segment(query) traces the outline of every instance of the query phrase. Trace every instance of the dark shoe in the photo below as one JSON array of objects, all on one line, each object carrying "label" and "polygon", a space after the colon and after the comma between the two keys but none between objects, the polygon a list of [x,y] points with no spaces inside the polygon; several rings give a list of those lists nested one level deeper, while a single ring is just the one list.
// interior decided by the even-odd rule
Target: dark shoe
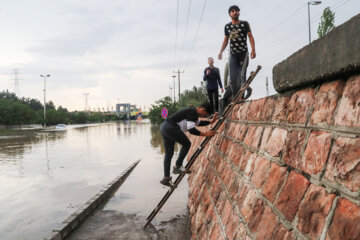
[{"label": "dark shoe", "polygon": [[188,174],[191,173],[191,170],[185,168],[181,166],[180,167],[174,166],[173,169],[173,174],[188,173]]},{"label": "dark shoe", "polygon": [[164,185],[172,188],[176,186],[175,185],[172,181],[172,177],[168,178],[168,179],[166,178],[164,178],[159,182]]}]

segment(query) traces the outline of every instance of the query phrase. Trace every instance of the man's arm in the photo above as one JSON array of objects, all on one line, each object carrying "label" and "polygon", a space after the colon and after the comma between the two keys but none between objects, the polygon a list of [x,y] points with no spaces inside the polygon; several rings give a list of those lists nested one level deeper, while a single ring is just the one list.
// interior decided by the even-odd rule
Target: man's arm
[{"label": "man's arm", "polygon": [[227,85],[227,83],[229,72],[229,67],[228,63],[229,65],[228,61],[227,61],[224,68],[224,87],[228,86]]},{"label": "man's arm", "polygon": [[217,75],[217,81],[221,89],[222,94],[224,90],[223,87],[221,80],[220,71],[218,67],[217,69],[217,73],[218,77]]},{"label": "man's arm", "polygon": [[227,35],[225,35],[224,40],[222,44],[222,46],[220,52],[218,56],[218,59],[221,60],[222,58],[222,54],[226,47],[227,47],[228,43],[228,39],[229,39]]},{"label": "man's arm", "polygon": [[251,32],[248,32],[248,35],[251,47],[252,48],[251,55],[250,55],[252,59],[256,57],[255,44],[254,38]]},{"label": "man's arm", "polygon": [[207,79],[207,68],[205,68],[204,73],[203,80],[206,81]]}]

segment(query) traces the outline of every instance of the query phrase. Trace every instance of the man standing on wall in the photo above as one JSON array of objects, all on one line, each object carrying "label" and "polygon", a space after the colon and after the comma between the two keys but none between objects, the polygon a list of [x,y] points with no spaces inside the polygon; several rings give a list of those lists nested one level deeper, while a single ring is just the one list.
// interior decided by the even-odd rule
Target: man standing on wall
[{"label": "man standing on wall", "polygon": [[225,92],[224,91],[221,81],[220,72],[218,68],[213,66],[214,62],[214,58],[210,57],[208,59],[209,68],[208,66],[204,71],[203,81],[207,81],[207,85],[206,86],[210,104],[212,109],[212,113],[217,112],[218,112],[218,100],[219,96],[218,87],[219,85],[221,89],[221,93]]},{"label": "man standing on wall", "polygon": [[247,21],[239,20],[240,10],[238,6],[234,5],[229,7],[228,13],[231,18],[231,22],[225,25],[225,35],[220,52],[218,56],[219,59],[222,59],[222,54],[227,46],[230,38],[230,53],[229,60],[230,82],[230,88],[226,90],[223,98],[224,102],[224,108],[228,103],[230,98],[235,96],[236,94],[244,84],[246,80],[246,72],[249,58],[248,54],[247,39],[248,36],[252,50],[250,55],[252,59],[256,57],[255,46],[255,42],[251,30],[249,23]]}]

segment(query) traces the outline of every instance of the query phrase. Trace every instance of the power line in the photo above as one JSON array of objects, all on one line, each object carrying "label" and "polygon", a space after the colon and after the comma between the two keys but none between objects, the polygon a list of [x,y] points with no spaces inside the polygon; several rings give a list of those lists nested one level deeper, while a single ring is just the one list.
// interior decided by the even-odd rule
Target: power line
[{"label": "power line", "polygon": [[191,4],[191,0],[189,0],[189,4],[188,9],[187,18],[185,27],[185,31],[184,35],[183,42],[181,50],[181,53],[180,64],[179,64],[181,68],[182,62],[182,61],[184,53],[185,42],[186,40],[188,28],[190,16]]},{"label": "power line", "polygon": [[264,39],[265,39],[264,37],[271,33],[277,28],[284,23],[290,18],[292,17],[306,6],[307,5],[303,5],[291,14],[289,15],[278,24],[273,27],[267,32],[261,36],[260,35],[258,43],[259,42],[260,42]]},{"label": "power line", "polygon": [[176,33],[175,40],[174,55],[174,67],[176,66],[177,50],[177,45],[178,29],[178,23],[179,7],[179,0],[177,0],[177,4],[176,19]]},{"label": "power line", "polygon": [[191,50],[189,54],[186,62],[188,62],[189,58],[190,58],[194,48],[197,41],[197,39],[200,28],[203,17],[206,4],[207,0],[204,0],[203,6],[201,14],[197,28],[194,36],[194,40],[192,45]]},{"label": "power line", "polygon": [[[300,33],[299,29],[300,30],[304,28],[305,26],[306,28],[306,22],[303,23],[292,29],[295,30],[285,34],[271,42],[268,42],[265,46],[266,48],[271,45],[272,49],[277,46],[284,43],[282,42]],[[346,3],[351,0],[342,0],[338,2],[331,6],[329,7],[332,8],[334,10],[338,8]],[[313,20],[320,20],[322,15],[323,14],[319,14],[312,17],[311,20],[313,23],[313,25],[315,21]],[[276,44],[273,44],[274,43]]]}]

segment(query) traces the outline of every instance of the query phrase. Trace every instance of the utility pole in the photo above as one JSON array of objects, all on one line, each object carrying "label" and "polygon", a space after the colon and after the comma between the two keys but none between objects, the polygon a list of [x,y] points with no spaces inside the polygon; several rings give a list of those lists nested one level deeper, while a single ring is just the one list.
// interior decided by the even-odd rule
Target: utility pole
[{"label": "utility pole", "polygon": [[20,80],[19,77],[20,74],[18,69],[14,69],[13,71],[14,79],[14,90],[15,96],[16,94],[19,98],[20,96],[19,81]]},{"label": "utility pole", "polygon": [[169,87],[169,97],[172,98],[172,88],[170,84]]},{"label": "utility pole", "polygon": [[266,96],[269,96],[268,81],[268,77],[266,77]]},{"label": "utility pole", "polygon": [[44,78],[44,91],[43,89],[44,93],[44,127],[46,127],[46,78],[51,76],[48,74],[46,75],[40,75],[40,77]]},{"label": "utility pole", "polygon": [[83,93],[83,94],[85,97],[85,113],[87,113],[88,105],[88,97],[89,93]]},{"label": "utility pole", "polygon": [[172,72],[177,73],[178,73],[178,103],[180,100],[180,74],[185,72],[183,71],[181,72],[179,68],[177,72],[175,71]]},{"label": "utility pole", "polygon": [[174,93],[173,98],[174,104],[176,100],[174,99],[176,98],[175,95],[175,81],[176,75],[174,75],[172,76],[173,80],[173,91]]}]

